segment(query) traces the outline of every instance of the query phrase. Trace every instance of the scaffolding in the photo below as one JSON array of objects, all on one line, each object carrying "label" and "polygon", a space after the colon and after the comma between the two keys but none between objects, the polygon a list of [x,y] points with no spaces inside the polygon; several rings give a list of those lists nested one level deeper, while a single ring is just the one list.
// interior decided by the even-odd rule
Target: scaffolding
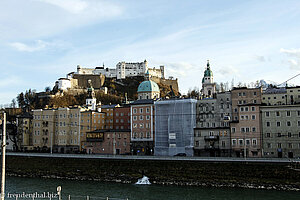
[{"label": "scaffolding", "polygon": [[173,156],[180,153],[189,156],[193,156],[194,136],[193,138],[194,130],[196,123],[196,106],[197,100],[193,99],[175,99],[173,100],[164,100],[155,102],[155,152],[154,150],[156,156]]}]

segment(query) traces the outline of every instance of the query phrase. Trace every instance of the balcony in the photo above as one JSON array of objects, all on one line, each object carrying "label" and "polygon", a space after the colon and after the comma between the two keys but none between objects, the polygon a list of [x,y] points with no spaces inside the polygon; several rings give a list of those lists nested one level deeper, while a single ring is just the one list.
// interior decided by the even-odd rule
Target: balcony
[{"label": "balcony", "polygon": [[204,140],[219,140],[219,136],[204,136]]},{"label": "balcony", "polygon": [[205,145],[204,149],[207,150],[219,150],[220,149],[219,146],[213,146]]}]

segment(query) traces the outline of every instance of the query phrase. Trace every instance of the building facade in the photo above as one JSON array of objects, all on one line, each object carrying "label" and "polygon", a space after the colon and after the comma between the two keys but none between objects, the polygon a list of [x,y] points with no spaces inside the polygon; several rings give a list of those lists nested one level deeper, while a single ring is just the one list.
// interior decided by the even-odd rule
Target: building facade
[{"label": "building facade", "polygon": [[219,156],[230,156],[231,152],[230,137],[230,127],[229,123],[231,119],[232,110],[231,105],[231,96],[230,92],[225,92],[223,93],[217,93],[215,99],[210,98],[198,100],[196,108],[196,127],[194,133],[194,150],[195,156],[210,156],[214,157]]},{"label": "building facade", "polygon": [[29,112],[25,112],[24,114],[17,116],[16,120],[18,137],[19,144],[17,145],[19,146],[21,151],[29,151],[33,150],[33,145],[32,136],[33,130],[32,121],[33,117]]},{"label": "building facade", "polygon": [[278,105],[276,106],[261,106],[262,124],[263,152],[263,157],[290,158],[298,158],[300,155],[300,105]]},{"label": "building facade", "polygon": [[88,154],[96,154],[117,155],[126,155],[130,154],[130,130],[126,129],[120,130],[110,129],[112,130],[95,130],[87,133],[85,142],[84,143],[85,146]]},{"label": "building facade", "polygon": [[105,127],[106,113],[102,112],[95,111],[91,110],[81,111],[80,133],[80,151],[86,152],[86,146],[84,145],[86,141],[86,136],[88,132],[93,131],[99,129],[104,129]]},{"label": "building facade", "polygon": [[132,103],[131,106],[131,150],[133,155],[153,155],[154,151],[155,128],[154,105],[154,100],[152,99],[145,99],[141,100],[138,100]]},{"label": "building facade", "polygon": [[194,138],[194,129],[196,125],[196,106],[197,100],[193,99],[175,99],[173,100],[163,100],[155,102],[155,149],[154,154],[158,156],[173,156],[177,154],[185,154],[188,156],[193,156]]},{"label": "building facade", "polygon": [[269,105],[267,106],[274,105],[287,105],[288,103],[287,95],[287,91],[286,88],[267,88],[262,94],[262,105]]},{"label": "building facade", "polygon": [[260,122],[260,112],[259,108],[261,104],[262,91],[261,88],[248,88],[244,87],[242,88],[235,88],[231,91],[232,105],[232,122],[230,123],[231,133],[231,138],[232,156],[241,157],[262,157],[262,146]]},{"label": "building facade", "polygon": [[130,105],[128,104],[129,105],[125,105],[122,107],[115,107],[113,111],[114,121],[113,129],[118,130],[125,130],[123,129],[130,130],[131,128],[131,123],[130,119],[131,119]]}]

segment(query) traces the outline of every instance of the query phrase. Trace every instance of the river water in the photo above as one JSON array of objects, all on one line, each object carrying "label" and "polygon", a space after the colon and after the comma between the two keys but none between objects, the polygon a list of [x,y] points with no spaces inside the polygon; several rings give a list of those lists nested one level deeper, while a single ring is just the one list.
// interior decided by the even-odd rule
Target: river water
[{"label": "river water", "polygon": [[107,198],[116,200],[120,199],[137,200],[198,200],[198,199],[205,200],[248,200],[252,199],[271,200],[283,199],[287,200],[300,199],[300,192],[267,190],[244,189],[230,188],[213,188],[205,187],[183,186],[166,186],[151,184],[153,185],[140,185],[116,183],[107,183],[91,181],[79,181],[55,179],[26,178],[16,177],[6,177],[6,199],[16,199],[14,195],[19,195],[19,197],[27,195],[28,199],[33,199],[28,197],[33,194],[40,197],[35,199],[49,199],[50,196],[55,197],[57,185],[62,187],[62,199],[67,200],[70,194],[72,200],[87,199],[86,196],[89,196],[89,200],[98,199],[98,200]]}]

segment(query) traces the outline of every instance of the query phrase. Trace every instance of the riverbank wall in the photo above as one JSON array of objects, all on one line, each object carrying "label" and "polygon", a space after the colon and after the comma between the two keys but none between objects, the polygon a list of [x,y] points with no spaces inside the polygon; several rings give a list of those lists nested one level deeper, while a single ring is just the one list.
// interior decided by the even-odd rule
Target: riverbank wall
[{"label": "riverbank wall", "polygon": [[185,185],[221,187],[231,187],[254,188],[285,190],[296,190],[300,191],[300,171],[290,163],[258,162],[229,162],[207,161],[177,160],[161,160],[139,159],[111,159],[99,158],[95,159],[89,158],[47,157],[23,156],[12,156],[10,155],[6,157],[6,175],[29,177],[58,178],[81,180],[109,181],[125,183],[134,183],[145,174],[153,184],[180,185]]}]

